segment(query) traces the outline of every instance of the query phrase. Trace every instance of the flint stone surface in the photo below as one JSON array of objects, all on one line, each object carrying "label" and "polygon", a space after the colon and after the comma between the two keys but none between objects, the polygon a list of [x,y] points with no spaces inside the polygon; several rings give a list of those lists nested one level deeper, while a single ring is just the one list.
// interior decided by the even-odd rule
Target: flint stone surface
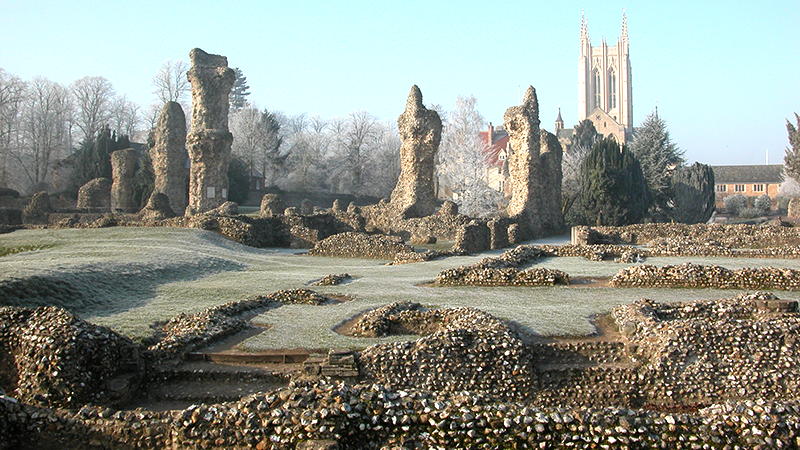
[{"label": "flint stone surface", "polygon": [[800,218],[800,198],[795,198],[790,201],[788,207],[788,217],[793,218]]},{"label": "flint stone surface", "polygon": [[136,208],[133,199],[133,178],[135,174],[139,159],[139,153],[130,147],[129,149],[117,150],[111,154],[112,174],[111,201],[111,211],[134,212]]},{"label": "flint stone surface", "polygon": [[260,209],[260,217],[270,217],[274,216],[283,215],[286,209],[285,203],[283,201],[277,194],[265,194],[262,198]]},{"label": "flint stone surface", "polygon": [[391,195],[391,206],[402,219],[424,217],[435,213],[436,193],[434,184],[435,156],[441,140],[442,122],[437,112],[426,108],[422,102],[421,90],[414,84],[409,95],[405,111],[398,119],[398,128],[402,143],[400,151],[401,157],[401,173],[396,186]]},{"label": "flint stone surface", "polygon": [[176,216],[175,212],[171,208],[169,199],[167,195],[160,192],[154,191],[151,195],[146,206],[141,210],[142,221],[155,221],[169,219]]},{"label": "flint stone surface", "polygon": [[173,211],[184,212],[188,203],[188,195],[186,185],[187,175],[186,163],[188,159],[188,154],[186,148],[186,124],[184,112],[180,104],[176,102],[167,102],[162,108],[154,134],[154,145],[150,150],[150,156],[152,161],[155,178],[154,183],[154,191],[164,194],[168,197]]},{"label": "flint stone surface", "polygon": [[30,202],[23,211],[22,216],[23,222],[28,223],[36,223],[40,224],[48,222],[48,216],[53,210],[49,195],[46,191],[42,191],[33,195]]},{"label": "flint stone surface", "polygon": [[508,216],[520,226],[521,238],[525,240],[560,231],[561,225],[560,207],[561,165],[562,149],[556,138],[548,133],[542,135],[540,128],[538,99],[532,86],[527,89],[522,105],[508,108],[504,116],[505,127],[510,136],[510,143],[513,151],[509,157],[509,169],[512,185],[512,196],[507,209]]},{"label": "flint stone surface", "polygon": [[111,208],[111,191],[112,183],[110,179],[100,177],[92,180],[80,187],[78,194],[77,207],[81,209],[97,210],[101,209],[106,210]]},{"label": "flint stone surface", "polygon": [[189,192],[189,204],[186,211],[189,216],[216,208],[228,200],[228,178],[227,174],[233,137],[228,128],[229,94],[235,80],[235,72],[227,66],[227,58],[219,55],[211,55],[195,47],[189,54],[192,66],[187,75],[191,84],[192,100],[192,127],[186,141],[191,161]]},{"label": "flint stone surface", "polygon": [[54,307],[23,308],[15,307],[1,307],[0,312],[0,367],[4,368],[0,374],[0,381],[5,388],[14,388],[12,393],[18,400],[41,406],[69,408],[89,403],[103,403],[112,405],[129,399],[143,373],[143,365],[137,346],[128,338],[122,336],[107,328],[91,324],[60,308]]}]

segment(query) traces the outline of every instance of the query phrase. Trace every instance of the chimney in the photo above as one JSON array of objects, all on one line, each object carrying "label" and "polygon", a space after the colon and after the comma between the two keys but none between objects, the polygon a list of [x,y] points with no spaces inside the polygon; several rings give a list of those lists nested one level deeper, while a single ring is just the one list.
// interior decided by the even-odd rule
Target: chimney
[{"label": "chimney", "polygon": [[488,141],[487,144],[491,146],[493,142],[494,128],[492,122],[489,122],[488,129],[487,137]]}]

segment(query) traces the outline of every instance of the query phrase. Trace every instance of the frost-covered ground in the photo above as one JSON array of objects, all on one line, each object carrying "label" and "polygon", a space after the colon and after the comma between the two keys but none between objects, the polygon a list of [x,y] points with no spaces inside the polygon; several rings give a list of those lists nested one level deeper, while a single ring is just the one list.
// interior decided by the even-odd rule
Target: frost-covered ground
[{"label": "frost-covered ground", "polygon": [[[363,347],[386,339],[349,338],[336,334],[332,328],[363,311],[401,300],[413,300],[432,307],[472,306],[502,318],[511,319],[541,335],[579,335],[594,332],[588,319],[595,314],[609,311],[613,306],[646,297],[661,301],[723,298],[736,295],[739,291],[679,289],[622,289],[583,287],[424,287],[418,285],[435,279],[441,270],[476,262],[485,256],[499,252],[389,267],[384,261],[311,257],[298,255],[296,251],[249,248],[202,230],[165,228],[118,228],[101,229],[26,230],[0,236],[0,246],[48,245],[53,247],[0,257],[0,280],[37,276],[44,279],[65,281],[78,288],[88,300],[79,304],[58,304],[96,323],[109,326],[136,339],[152,334],[150,325],[183,312],[192,313],[211,306],[280,290],[303,287],[327,274],[347,272],[356,279],[340,286],[311,287],[319,293],[349,295],[355,300],[328,306],[289,305],[269,311],[253,320],[268,327],[267,331],[246,341],[243,346],[250,349],[304,347],[308,348]],[[563,270],[573,278],[608,278],[627,265],[604,262],[592,262],[579,258],[550,258],[537,263],[541,266]],[[800,268],[800,260],[733,259],[727,258],[650,258],[647,263],[656,265],[679,264],[688,261],[699,264],[717,264],[731,269],[765,266]],[[800,299],[800,293],[778,292],[778,297]]]}]

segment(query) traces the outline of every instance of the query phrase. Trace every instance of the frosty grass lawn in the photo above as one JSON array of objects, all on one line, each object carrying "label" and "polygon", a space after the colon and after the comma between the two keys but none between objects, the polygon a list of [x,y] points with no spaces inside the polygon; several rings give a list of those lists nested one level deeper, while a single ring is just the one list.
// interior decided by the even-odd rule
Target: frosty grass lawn
[{"label": "frosty grass lawn", "polygon": [[[0,247],[14,248],[33,245],[34,250],[0,257],[0,280],[34,277],[63,281],[78,287],[86,300],[77,304],[58,304],[95,323],[105,325],[134,338],[144,338],[152,333],[150,325],[181,313],[193,313],[217,304],[244,299],[284,289],[302,288],[328,274],[349,273],[355,280],[339,286],[310,287],[320,293],[352,296],[354,300],[327,306],[287,305],[267,312],[254,319],[254,323],[268,327],[267,331],[244,342],[241,346],[245,349],[363,347],[384,341],[412,338],[400,337],[380,339],[352,338],[339,335],[332,330],[337,325],[366,310],[403,300],[412,300],[431,307],[475,307],[499,317],[512,320],[541,335],[585,335],[595,331],[589,320],[594,314],[608,312],[613,306],[646,297],[659,301],[677,301],[731,297],[740,292],[690,289],[624,289],[577,287],[423,287],[418,285],[435,279],[442,270],[476,262],[483,257],[501,253],[496,251],[470,257],[459,257],[414,264],[387,267],[386,261],[309,257],[290,250],[249,248],[212,233],[195,229],[117,227],[104,229],[23,230],[0,236]],[[573,278],[608,278],[627,265],[610,262],[593,262],[578,258],[550,258],[536,263],[541,266],[563,270]],[[733,259],[729,258],[650,258],[647,263],[656,265],[679,264],[688,261],[699,264],[717,264],[731,269],[765,266],[800,268],[800,260]],[[777,292],[780,298],[800,299],[800,292]],[[25,306],[37,306],[45,302],[34,300]]]}]

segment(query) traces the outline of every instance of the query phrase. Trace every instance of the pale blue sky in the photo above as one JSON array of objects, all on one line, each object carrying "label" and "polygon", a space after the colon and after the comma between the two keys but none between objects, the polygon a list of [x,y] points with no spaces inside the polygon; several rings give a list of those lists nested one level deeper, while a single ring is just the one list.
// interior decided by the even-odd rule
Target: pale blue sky
[{"label": "pale blue sky", "polygon": [[634,119],[637,126],[656,104],[676,143],[685,150],[688,160],[716,164],[763,164],[768,149],[771,163],[780,163],[787,143],[785,120],[800,110],[799,2],[711,1],[540,2],[520,1],[472,2],[446,1],[185,1],[40,1],[0,0],[0,67],[26,80],[40,75],[66,85],[83,76],[105,76],[119,93],[146,108],[153,100],[151,80],[164,60],[188,60],[188,51],[195,47],[227,56],[230,66],[242,68],[252,92],[250,100],[265,109],[330,118],[365,109],[382,120],[397,120],[412,84],[420,86],[426,106],[437,102],[449,111],[458,95],[474,95],[478,101],[477,107],[487,120],[500,125],[505,109],[517,103],[518,91],[533,84],[539,96],[542,126],[552,132],[559,105],[568,128],[578,121],[577,77],[581,11],[585,12],[593,45],[598,45],[604,36],[612,46],[620,35],[622,8],[626,8],[633,76]]}]

